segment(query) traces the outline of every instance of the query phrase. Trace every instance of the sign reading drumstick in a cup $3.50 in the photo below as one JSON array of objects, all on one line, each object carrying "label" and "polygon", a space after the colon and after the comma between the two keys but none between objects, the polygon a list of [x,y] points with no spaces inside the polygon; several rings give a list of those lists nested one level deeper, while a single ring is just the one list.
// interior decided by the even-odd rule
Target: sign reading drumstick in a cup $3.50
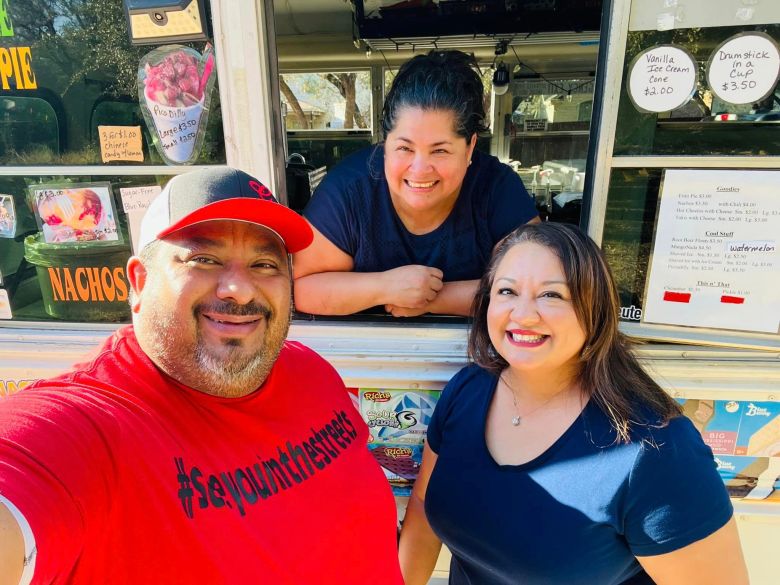
[{"label": "sign reading drumstick in a cup $3.50", "polygon": [[780,50],[773,38],[766,34],[758,32],[738,34],[726,40],[712,53],[707,68],[707,76],[708,84],[717,98],[731,104],[752,104],[768,98],[770,103],[764,106],[768,112],[773,109],[772,99],[780,74]]}]

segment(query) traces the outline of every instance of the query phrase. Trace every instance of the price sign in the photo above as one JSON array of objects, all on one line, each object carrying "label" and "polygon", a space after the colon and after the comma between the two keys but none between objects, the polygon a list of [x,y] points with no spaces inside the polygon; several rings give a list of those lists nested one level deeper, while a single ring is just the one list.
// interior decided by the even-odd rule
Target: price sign
[{"label": "price sign", "polygon": [[757,32],[735,35],[723,43],[712,53],[707,68],[707,81],[714,94],[723,101],[733,104],[748,104],[760,101],[772,92],[780,76],[780,51],[774,40],[766,34]]},{"label": "price sign", "polygon": [[629,96],[636,108],[640,111],[648,113],[659,113],[676,109],[688,102],[693,95],[696,87],[697,71],[696,63],[689,53],[682,48],[671,45],[661,45],[642,52],[633,61],[630,67],[628,90]]}]

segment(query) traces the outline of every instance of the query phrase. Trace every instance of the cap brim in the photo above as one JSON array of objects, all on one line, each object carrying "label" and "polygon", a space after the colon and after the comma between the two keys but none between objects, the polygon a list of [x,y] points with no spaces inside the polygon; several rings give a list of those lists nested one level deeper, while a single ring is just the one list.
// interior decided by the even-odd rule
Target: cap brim
[{"label": "cap brim", "polygon": [[227,199],[215,202],[198,209],[157,234],[157,239],[161,239],[177,231],[189,226],[207,221],[224,220],[240,221],[252,223],[265,227],[277,233],[283,241],[288,252],[293,253],[303,250],[310,245],[313,239],[313,232],[307,221],[293,210],[273,201],[244,197]]}]

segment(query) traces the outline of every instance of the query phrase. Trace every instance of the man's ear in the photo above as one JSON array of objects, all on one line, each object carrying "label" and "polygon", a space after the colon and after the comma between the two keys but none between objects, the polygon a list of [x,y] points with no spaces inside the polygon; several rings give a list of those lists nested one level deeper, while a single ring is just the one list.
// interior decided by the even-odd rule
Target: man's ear
[{"label": "man's ear", "polygon": [[136,314],[140,309],[140,302],[141,294],[146,284],[147,270],[142,261],[138,256],[132,256],[128,261],[126,272],[129,283],[131,287],[131,310]]}]

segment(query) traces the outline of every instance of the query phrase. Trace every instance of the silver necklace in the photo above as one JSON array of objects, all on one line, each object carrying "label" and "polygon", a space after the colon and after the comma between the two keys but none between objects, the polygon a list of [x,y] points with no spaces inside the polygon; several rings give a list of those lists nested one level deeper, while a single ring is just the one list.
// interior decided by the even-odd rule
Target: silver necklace
[{"label": "silver necklace", "polygon": [[506,380],[503,376],[500,376],[501,381],[504,383],[511,393],[516,415],[511,418],[511,423],[514,427],[519,426],[523,418],[526,418],[552,401],[557,396],[564,392],[568,388],[565,388],[552,395],[552,396],[530,411],[521,416],[519,412],[519,408],[517,403],[515,390]]}]

